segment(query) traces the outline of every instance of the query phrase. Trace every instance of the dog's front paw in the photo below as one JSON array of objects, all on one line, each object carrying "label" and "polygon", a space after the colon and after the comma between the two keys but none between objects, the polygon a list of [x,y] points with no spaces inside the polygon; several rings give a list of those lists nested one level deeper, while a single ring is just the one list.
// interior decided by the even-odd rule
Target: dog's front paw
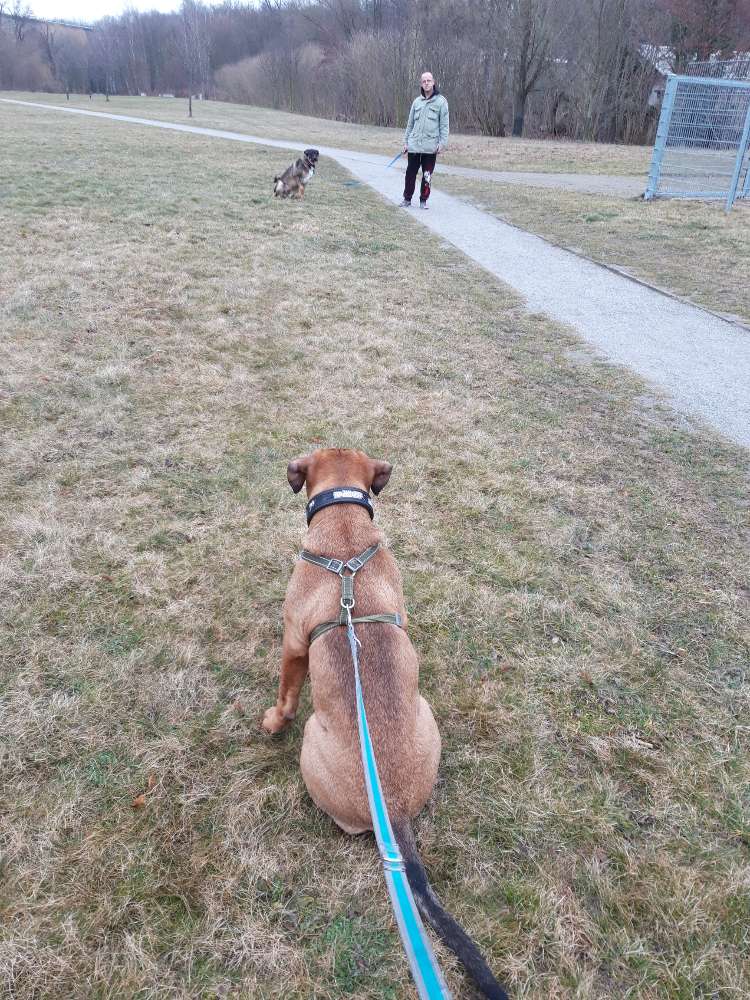
[{"label": "dog's front paw", "polygon": [[273,734],[277,734],[281,732],[289,726],[292,720],[285,718],[276,705],[266,711],[262,722],[262,726],[266,732]]}]

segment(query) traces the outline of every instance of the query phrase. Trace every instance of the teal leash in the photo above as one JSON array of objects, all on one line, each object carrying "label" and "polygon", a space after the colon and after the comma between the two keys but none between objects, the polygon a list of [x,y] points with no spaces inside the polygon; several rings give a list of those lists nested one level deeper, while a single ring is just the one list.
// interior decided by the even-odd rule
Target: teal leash
[{"label": "teal leash", "polygon": [[360,643],[356,636],[349,609],[347,632],[354,668],[357,712],[361,751],[367,792],[374,832],[383,864],[385,878],[402,942],[419,996],[423,1000],[450,1000],[451,994],[446,984],[428,939],[409,885],[402,856],[393,832],[383,794],[366,716],[359,669],[358,647]]},{"label": "teal leash", "polygon": [[311,642],[324,630],[338,626],[345,626],[353,662],[359,735],[365,782],[373,827],[384,869],[384,874],[402,942],[419,996],[423,1000],[451,1000],[451,994],[444,980],[423,925],[406,874],[404,861],[390,822],[377,767],[366,715],[360,676],[358,648],[360,644],[355,632],[354,622],[381,621],[401,626],[400,615],[388,613],[353,619],[355,574],[380,550],[377,543],[346,562],[302,550],[300,559],[340,576],[341,582],[340,614],[337,620],[317,626],[311,633]]}]

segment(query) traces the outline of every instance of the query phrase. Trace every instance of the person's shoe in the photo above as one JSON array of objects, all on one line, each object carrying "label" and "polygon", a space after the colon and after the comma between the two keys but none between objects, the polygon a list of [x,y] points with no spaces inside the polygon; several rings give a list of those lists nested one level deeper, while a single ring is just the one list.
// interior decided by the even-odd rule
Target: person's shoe
[{"label": "person's shoe", "polygon": [[427,201],[421,201],[420,199],[420,208],[426,211],[429,207]]},{"label": "person's shoe", "polygon": [[403,199],[399,205],[398,207],[406,208],[411,207],[411,201],[406,199]]}]

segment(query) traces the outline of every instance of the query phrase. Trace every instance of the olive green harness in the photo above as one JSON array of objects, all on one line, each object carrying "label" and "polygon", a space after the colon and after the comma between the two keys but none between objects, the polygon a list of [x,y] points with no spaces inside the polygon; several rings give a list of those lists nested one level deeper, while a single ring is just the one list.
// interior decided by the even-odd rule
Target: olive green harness
[{"label": "olive green harness", "polygon": [[[351,624],[378,622],[387,623],[402,627],[402,619],[399,613],[384,613],[352,618],[351,611],[355,605],[354,590],[354,576],[379,550],[379,544],[375,544],[357,556],[353,557],[346,562],[317,555],[304,550],[299,554],[302,560],[334,573],[341,578],[341,610],[337,619],[318,624],[310,633],[309,643],[332,629]],[[349,570],[348,575],[344,570]]]}]

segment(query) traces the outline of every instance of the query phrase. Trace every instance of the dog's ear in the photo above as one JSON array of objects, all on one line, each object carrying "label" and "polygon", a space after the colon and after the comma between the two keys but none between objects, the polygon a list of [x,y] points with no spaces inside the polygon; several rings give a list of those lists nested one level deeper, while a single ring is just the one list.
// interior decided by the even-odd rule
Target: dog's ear
[{"label": "dog's ear", "polygon": [[287,469],[287,479],[294,493],[299,493],[306,481],[310,456],[301,456],[289,462]]},{"label": "dog's ear", "polygon": [[373,461],[373,475],[371,487],[373,494],[378,495],[388,482],[392,471],[392,464],[382,461]]}]

